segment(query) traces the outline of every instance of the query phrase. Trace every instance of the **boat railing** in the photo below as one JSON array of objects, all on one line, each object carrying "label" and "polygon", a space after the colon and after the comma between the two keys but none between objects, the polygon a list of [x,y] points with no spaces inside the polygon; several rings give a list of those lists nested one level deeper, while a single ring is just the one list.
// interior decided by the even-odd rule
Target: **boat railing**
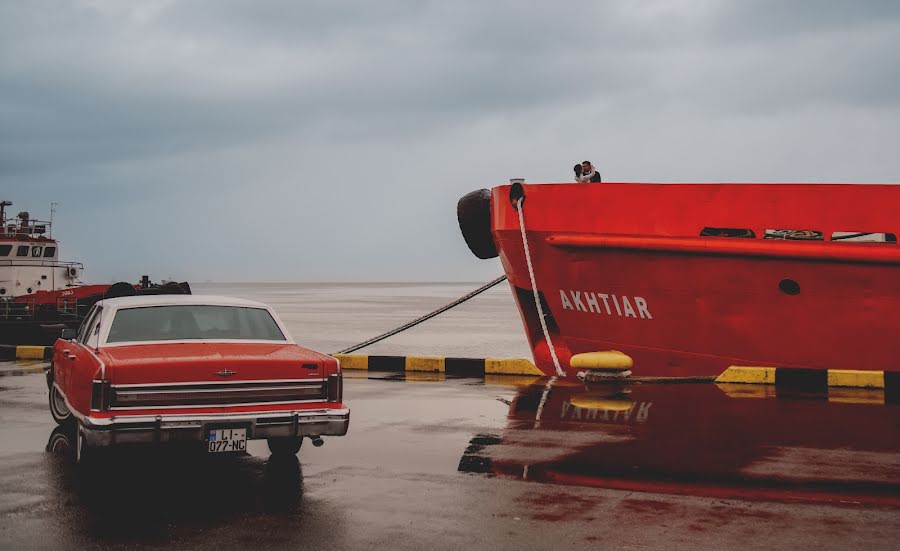
[{"label": "boat railing", "polygon": [[71,262],[51,260],[34,260],[23,257],[15,260],[0,260],[0,266],[19,266],[42,267],[65,267],[63,268],[74,267],[83,270],[83,263],[77,262]]},{"label": "boat railing", "polygon": [[79,305],[77,300],[66,297],[62,297],[57,299],[56,309],[61,316],[68,316],[77,318],[79,314]]},{"label": "boat railing", "polygon": [[35,312],[35,304],[33,300],[29,301],[18,301],[10,299],[4,299],[0,301],[0,319],[8,320],[15,319],[21,319],[28,320],[33,319]]},{"label": "boat railing", "polygon": [[[38,304],[35,299],[26,299],[20,298],[16,299],[8,298],[0,299],[0,320],[31,320],[35,318],[39,311],[44,311],[50,304]],[[63,297],[56,300],[55,306],[56,314],[61,318],[66,318],[77,319],[85,314],[88,306],[70,297]]]}]

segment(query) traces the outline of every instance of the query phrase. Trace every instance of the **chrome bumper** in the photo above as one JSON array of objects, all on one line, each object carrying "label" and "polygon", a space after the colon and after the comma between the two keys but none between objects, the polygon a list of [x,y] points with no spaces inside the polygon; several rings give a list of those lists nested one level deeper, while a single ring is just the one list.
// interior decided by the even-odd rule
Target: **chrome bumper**
[{"label": "chrome bumper", "polygon": [[350,409],[336,409],[305,410],[248,414],[217,414],[138,416],[124,416],[111,419],[86,417],[82,420],[81,429],[87,445],[100,447],[122,444],[176,442],[205,442],[211,428],[247,428],[247,439],[262,439],[275,437],[318,436],[343,436],[348,432]]}]

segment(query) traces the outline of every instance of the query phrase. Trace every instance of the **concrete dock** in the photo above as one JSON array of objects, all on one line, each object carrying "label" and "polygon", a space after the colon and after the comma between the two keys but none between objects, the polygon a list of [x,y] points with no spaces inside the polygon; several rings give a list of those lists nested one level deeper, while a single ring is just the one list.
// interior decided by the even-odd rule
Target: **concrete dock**
[{"label": "concrete dock", "polygon": [[[328,439],[322,449],[305,444],[296,458],[270,456],[263,440],[250,443],[248,456],[211,457],[195,449],[120,449],[99,470],[72,466],[65,433],[56,430],[47,408],[47,388],[38,363],[0,365],[0,538],[5,549],[130,548],[205,549],[235,548],[356,549],[373,547],[399,549],[534,549],[569,548],[664,549],[890,549],[900,540],[900,438],[897,405],[867,403],[863,393],[838,401],[758,394],[742,389],[678,385],[590,390],[556,386],[532,377],[454,378],[439,374],[346,373],[345,398],[353,413],[348,436]],[[797,435],[798,428],[820,420],[822,434]]]}]

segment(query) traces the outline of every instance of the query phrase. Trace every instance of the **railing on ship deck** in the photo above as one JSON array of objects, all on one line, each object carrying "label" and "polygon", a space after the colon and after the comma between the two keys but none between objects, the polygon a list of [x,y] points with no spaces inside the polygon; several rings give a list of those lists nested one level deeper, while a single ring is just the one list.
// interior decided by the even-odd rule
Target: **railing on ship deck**
[{"label": "railing on ship deck", "polygon": [[[38,305],[33,299],[27,300],[15,300],[10,298],[0,299],[0,320],[32,320],[38,317],[38,311],[44,311],[48,304]],[[55,307],[55,312],[50,309],[50,318],[46,321],[62,321],[66,318],[72,318],[69,320],[76,320],[86,312],[88,305],[79,304],[77,300],[70,298],[58,298]]]},{"label": "railing on ship deck", "polygon": [[83,270],[83,263],[77,262],[69,262],[52,260],[34,259],[30,257],[16,257],[15,259],[7,260],[0,260],[0,266],[9,266],[22,265],[42,267],[75,267]]},{"label": "railing on ship deck", "polygon": [[21,319],[30,320],[34,318],[35,310],[35,305],[34,301],[15,301],[12,299],[4,299],[0,301],[0,319],[6,320]]},{"label": "railing on ship deck", "polygon": [[[79,314],[79,306],[78,301],[70,298],[58,298],[57,301],[56,308],[61,316],[68,316],[77,318]],[[86,310],[88,306],[83,306],[82,309]]]}]

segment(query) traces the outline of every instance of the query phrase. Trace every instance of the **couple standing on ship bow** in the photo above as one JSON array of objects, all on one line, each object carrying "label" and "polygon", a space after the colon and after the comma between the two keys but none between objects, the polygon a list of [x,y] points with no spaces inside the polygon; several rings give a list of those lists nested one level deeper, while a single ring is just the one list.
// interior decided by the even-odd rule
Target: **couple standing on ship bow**
[{"label": "couple standing on ship bow", "polygon": [[575,173],[575,181],[581,183],[601,182],[601,175],[596,171],[591,162],[587,161],[583,161],[582,163],[574,165],[573,169]]}]

